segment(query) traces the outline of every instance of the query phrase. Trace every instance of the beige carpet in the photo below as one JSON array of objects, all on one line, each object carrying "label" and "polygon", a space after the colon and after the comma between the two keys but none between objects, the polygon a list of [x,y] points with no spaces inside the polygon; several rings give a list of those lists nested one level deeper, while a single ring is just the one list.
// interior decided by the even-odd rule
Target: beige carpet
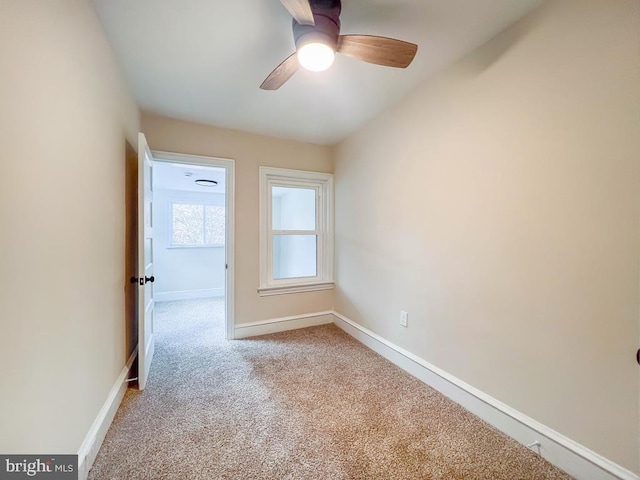
[{"label": "beige carpet", "polygon": [[202,300],[158,304],[156,316],[158,339],[150,380],[145,392],[129,389],[88,478],[95,480],[178,479],[317,479],[476,479],[499,480],[570,479],[564,473],[368,349],[332,325],[311,328],[252,339],[225,342],[220,301]]}]

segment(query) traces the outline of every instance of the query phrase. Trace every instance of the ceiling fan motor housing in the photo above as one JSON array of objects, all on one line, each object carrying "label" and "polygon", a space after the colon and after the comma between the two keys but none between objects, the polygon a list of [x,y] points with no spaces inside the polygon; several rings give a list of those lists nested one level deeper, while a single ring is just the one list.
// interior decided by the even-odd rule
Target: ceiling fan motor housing
[{"label": "ceiling fan motor housing", "polygon": [[405,68],[410,65],[416,54],[418,46],[408,42],[392,38],[374,35],[340,35],[341,21],[340,23],[341,0],[280,0],[293,18],[293,34],[297,52],[290,55],[274,69],[259,87],[264,90],[277,90],[294,75],[300,66],[312,71],[322,71],[331,66],[337,52],[364,62],[388,67]]},{"label": "ceiling fan motor housing", "polygon": [[314,17],[315,25],[302,25],[293,19],[293,32],[295,44],[297,49],[308,43],[315,42],[320,42],[326,44],[336,51],[338,47],[338,41],[340,33],[340,26],[341,0],[311,0],[310,4]]}]

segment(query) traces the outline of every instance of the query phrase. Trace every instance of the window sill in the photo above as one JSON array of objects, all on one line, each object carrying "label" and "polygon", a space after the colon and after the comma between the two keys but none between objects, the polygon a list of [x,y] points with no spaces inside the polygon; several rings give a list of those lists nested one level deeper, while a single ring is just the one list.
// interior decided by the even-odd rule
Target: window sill
[{"label": "window sill", "polygon": [[218,248],[223,248],[226,246],[223,244],[210,244],[208,245],[169,245],[165,247],[168,249],[197,249]]},{"label": "window sill", "polygon": [[258,289],[259,297],[288,294],[301,293],[325,290],[329,290],[334,288],[334,282],[325,282],[323,283],[281,286],[273,287],[262,287]]}]

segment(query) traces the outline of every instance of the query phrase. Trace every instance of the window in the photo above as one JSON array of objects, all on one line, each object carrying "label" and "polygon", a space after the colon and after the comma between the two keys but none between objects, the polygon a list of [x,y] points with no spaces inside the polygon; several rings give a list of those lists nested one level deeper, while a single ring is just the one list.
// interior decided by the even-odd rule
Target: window
[{"label": "window", "polygon": [[333,288],[333,176],[329,174],[272,168],[260,167],[261,261],[259,294],[270,295],[328,289]]},{"label": "window", "polygon": [[171,237],[170,242],[171,246],[179,247],[216,246],[225,244],[225,206],[182,203],[175,202],[171,204]]}]

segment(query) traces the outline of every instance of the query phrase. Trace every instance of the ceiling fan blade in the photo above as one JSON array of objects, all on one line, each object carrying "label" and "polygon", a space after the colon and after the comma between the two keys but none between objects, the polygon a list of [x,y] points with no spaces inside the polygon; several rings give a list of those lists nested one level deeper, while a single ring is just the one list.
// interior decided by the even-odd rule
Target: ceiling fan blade
[{"label": "ceiling fan blade", "polygon": [[295,74],[299,66],[296,52],[286,59],[271,72],[269,76],[265,79],[260,88],[264,90],[277,90]]},{"label": "ceiling fan blade", "polygon": [[314,16],[310,5],[309,0],[281,0],[281,2],[297,22],[302,25],[315,25]]},{"label": "ceiling fan blade", "polygon": [[365,62],[386,66],[401,68],[405,68],[411,63],[415,56],[418,48],[415,44],[391,38],[368,35],[342,35],[339,37],[338,52]]}]

